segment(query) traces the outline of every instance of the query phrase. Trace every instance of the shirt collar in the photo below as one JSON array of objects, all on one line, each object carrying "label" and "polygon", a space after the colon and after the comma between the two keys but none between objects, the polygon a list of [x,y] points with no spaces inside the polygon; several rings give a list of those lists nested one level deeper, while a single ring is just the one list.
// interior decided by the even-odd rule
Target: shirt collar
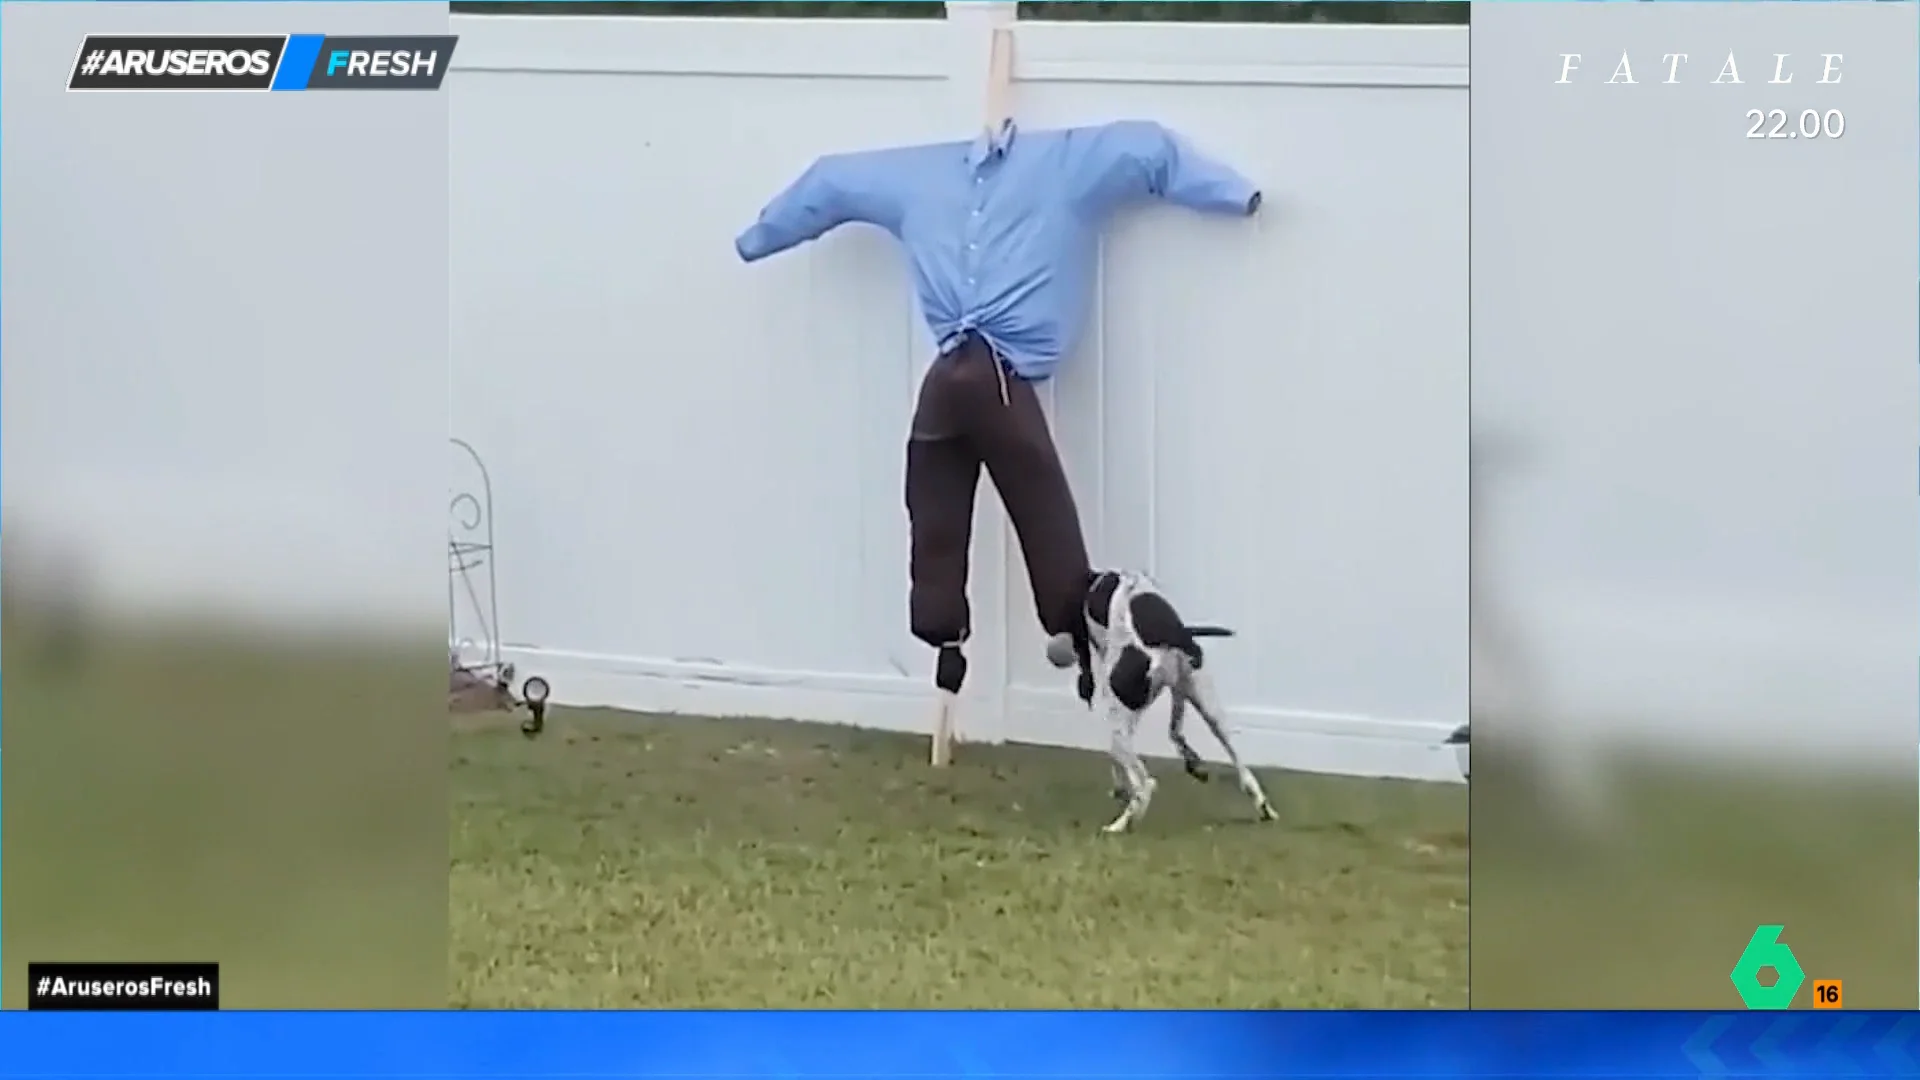
[{"label": "shirt collar", "polygon": [[970,166],[977,168],[992,160],[1004,159],[1017,135],[1017,125],[1008,117],[995,131],[984,131],[973,140],[968,149],[967,160]]}]

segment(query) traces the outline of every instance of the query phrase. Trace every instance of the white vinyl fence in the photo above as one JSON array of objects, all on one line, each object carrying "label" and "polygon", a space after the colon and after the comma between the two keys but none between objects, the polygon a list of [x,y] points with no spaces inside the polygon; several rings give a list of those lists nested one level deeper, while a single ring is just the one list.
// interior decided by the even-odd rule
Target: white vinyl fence
[{"label": "white vinyl fence", "polygon": [[[1012,4],[953,4],[946,22],[454,17],[460,41],[451,76],[453,432],[479,448],[494,476],[499,603],[508,659],[551,678],[558,701],[658,711],[766,715],[925,731],[931,710],[930,652],[907,633],[902,446],[915,387],[932,349],[890,239],[858,226],[751,268],[737,262],[731,238],[816,156],[837,151],[968,137],[979,126],[988,37]],[[1267,210],[1252,224],[1155,207],[1117,222],[1104,243],[1093,324],[1049,391],[1053,420],[1099,563],[1149,569],[1193,618],[1238,629],[1212,652],[1246,752],[1259,763],[1354,774],[1457,778],[1441,739],[1467,715],[1467,28],[1023,23],[1018,27],[1013,111],[1028,127],[1158,119],[1264,184]],[[963,738],[1104,746],[1105,733],[1044,659],[1015,545],[991,496],[983,495],[973,572],[976,635]]]}]

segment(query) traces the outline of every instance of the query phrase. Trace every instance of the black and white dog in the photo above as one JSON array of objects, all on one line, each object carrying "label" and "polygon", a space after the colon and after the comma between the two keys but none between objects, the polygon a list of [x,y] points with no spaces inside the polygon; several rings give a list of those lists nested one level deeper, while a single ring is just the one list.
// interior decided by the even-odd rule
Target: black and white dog
[{"label": "black and white dog", "polygon": [[1145,574],[1109,570],[1090,573],[1080,633],[1056,636],[1048,645],[1049,659],[1059,668],[1078,666],[1078,696],[1090,707],[1107,715],[1116,797],[1124,804],[1119,816],[1104,828],[1109,834],[1125,831],[1145,814],[1157,784],[1134,749],[1135,733],[1146,710],[1166,691],[1171,697],[1169,734],[1189,775],[1203,781],[1208,778],[1202,760],[1187,741],[1183,730],[1187,706],[1191,703],[1225,750],[1244,793],[1251,798],[1262,821],[1278,817],[1255,776],[1241,761],[1227,734],[1225,713],[1211,679],[1199,638],[1232,636],[1225,628],[1187,625],[1158,588]]}]

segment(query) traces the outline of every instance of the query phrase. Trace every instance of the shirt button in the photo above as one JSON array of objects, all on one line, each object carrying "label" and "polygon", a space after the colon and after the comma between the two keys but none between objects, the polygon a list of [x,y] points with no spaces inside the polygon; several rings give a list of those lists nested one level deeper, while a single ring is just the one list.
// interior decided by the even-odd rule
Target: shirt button
[{"label": "shirt button", "polygon": [[970,243],[966,246],[969,251],[977,250],[977,244]]},{"label": "shirt button", "polygon": [[976,279],[972,277],[967,278],[967,283],[970,285],[976,284]]},{"label": "shirt button", "polygon": [[980,216],[982,210],[976,207],[972,212],[971,216],[976,217]]}]

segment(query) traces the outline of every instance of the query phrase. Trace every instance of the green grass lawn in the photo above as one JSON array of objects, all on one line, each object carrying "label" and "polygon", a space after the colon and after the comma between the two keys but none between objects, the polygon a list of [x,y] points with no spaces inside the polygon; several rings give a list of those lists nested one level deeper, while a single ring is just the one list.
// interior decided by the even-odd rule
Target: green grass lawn
[{"label": "green grass lawn", "polygon": [[218,962],[223,1009],[441,1008],[446,1001],[448,744],[444,653],[381,641],[289,641],[271,632],[244,633],[192,623],[106,628],[58,663],[31,623],[13,617],[4,626],[4,782],[1,1007],[24,1007],[29,962]]},{"label": "green grass lawn", "polygon": [[1195,784],[1171,762],[1153,762],[1162,785],[1140,831],[1119,838],[1097,834],[1114,811],[1104,755],[1024,746],[963,746],[952,769],[930,769],[925,738],[782,721],[718,720],[559,710],[541,739],[528,741],[501,715],[453,717],[449,989],[455,1007],[1464,1008],[1467,1003],[1467,789],[1267,771],[1262,777],[1282,820],[1260,825],[1230,778]]},{"label": "green grass lawn", "polygon": [[[1482,1008],[1599,1009],[1729,1009],[1742,1007],[1729,975],[1757,925],[1780,925],[1807,978],[1843,980],[1846,1008],[1913,1010],[1916,1000],[1916,799],[1912,773],[1874,772],[1813,757],[1766,765],[1731,757],[1716,763],[1645,753],[1613,759],[1614,814],[1600,830],[1583,830],[1545,810],[1554,805],[1538,764],[1509,743],[1502,752],[1497,730],[1474,748],[1474,1004]],[[1812,986],[1803,983],[1795,1007],[1812,1008]]]}]

